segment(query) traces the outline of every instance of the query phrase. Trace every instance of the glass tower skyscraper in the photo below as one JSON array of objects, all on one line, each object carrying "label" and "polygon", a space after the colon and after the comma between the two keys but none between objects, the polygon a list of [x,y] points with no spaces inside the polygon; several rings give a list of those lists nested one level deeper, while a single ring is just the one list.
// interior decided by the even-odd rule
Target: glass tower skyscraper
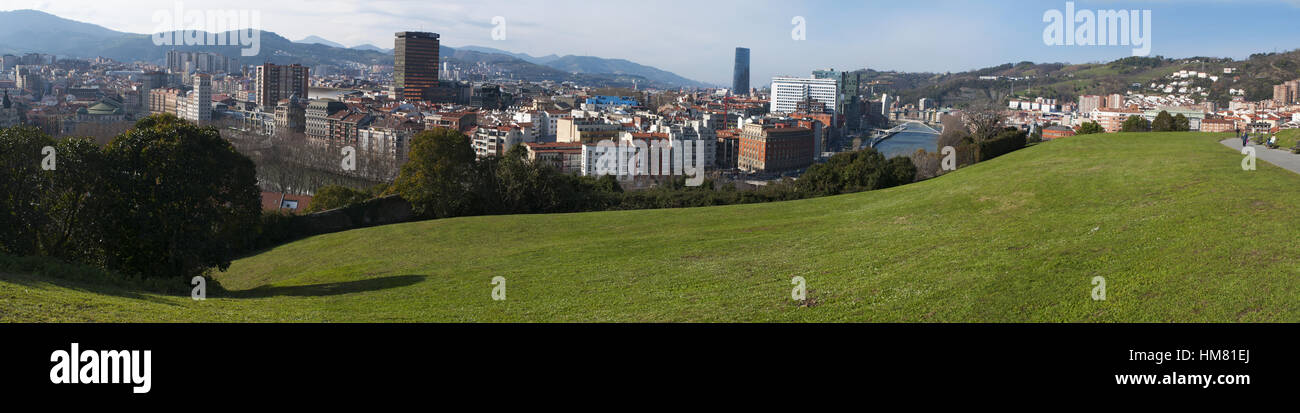
[{"label": "glass tower skyscraper", "polygon": [[736,95],[749,95],[750,87],[750,50],[746,48],[737,47],[735,51],[735,63],[733,77],[732,93]]},{"label": "glass tower skyscraper", "polygon": [[394,59],[395,57],[394,74],[395,89],[399,97],[413,101],[421,101],[430,99],[434,88],[438,87],[439,35],[435,33],[419,32],[397,32],[395,38]]}]

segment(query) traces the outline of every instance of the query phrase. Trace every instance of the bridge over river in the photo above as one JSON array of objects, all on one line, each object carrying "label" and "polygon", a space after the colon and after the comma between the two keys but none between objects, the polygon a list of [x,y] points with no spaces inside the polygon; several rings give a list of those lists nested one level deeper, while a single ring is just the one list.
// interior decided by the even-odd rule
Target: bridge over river
[{"label": "bridge over river", "polygon": [[909,121],[888,130],[877,130],[877,134],[863,143],[863,149],[868,147],[876,149],[888,157],[911,154],[917,149],[924,149],[928,151],[936,151],[935,144],[940,134],[939,131],[919,121]]}]

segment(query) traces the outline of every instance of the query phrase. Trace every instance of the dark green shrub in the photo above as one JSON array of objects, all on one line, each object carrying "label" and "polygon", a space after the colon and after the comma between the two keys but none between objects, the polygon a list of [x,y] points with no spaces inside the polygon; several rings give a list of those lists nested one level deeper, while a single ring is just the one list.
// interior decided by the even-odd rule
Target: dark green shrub
[{"label": "dark green shrub", "polygon": [[992,139],[981,143],[979,150],[979,161],[985,161],[1025,147],[1027,143],[1027,133],[1017,128],[1006,128]]}]

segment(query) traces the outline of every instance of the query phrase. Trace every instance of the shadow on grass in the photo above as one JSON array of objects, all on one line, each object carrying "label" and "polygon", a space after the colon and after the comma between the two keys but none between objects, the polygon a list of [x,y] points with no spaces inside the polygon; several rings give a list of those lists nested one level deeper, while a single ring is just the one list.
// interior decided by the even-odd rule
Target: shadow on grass
[{"label": "shadow on grass", "polygon": [[69,279],[56,276],[48,276],[24,274],[17,274],[0,271],[0,281],[10,282],[26,288],[42,289],[46,286],[52,286],[90,294],[97,294],[151,302],[165,305],[176,306],[177,304],[158,296],[146,294],[172,295],[167,292],[159,291],[151,291],[146,288],[132,285],[128,282],[114,279],[108,279],[93,281],[81,279]]},{"label": "shadow on grass", "polygon": [[329,296],[353,293],[375,291],[412,285],[420,282],[428,277],[421,275],[400,275],[352,281],[298,286],[263,286],[247,290],[226,291],[221,294],[222,297],[237,298],[261,298],[286,296],[291,297],[310,297]]}]

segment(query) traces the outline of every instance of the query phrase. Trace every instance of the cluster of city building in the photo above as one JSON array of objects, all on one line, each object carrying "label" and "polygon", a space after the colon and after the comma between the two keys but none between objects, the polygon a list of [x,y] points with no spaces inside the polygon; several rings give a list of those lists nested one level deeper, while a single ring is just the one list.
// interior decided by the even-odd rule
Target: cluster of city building
[{"label": "cluster of city building", "polygon": [[[1279,130],[1300,127],[1300,80],[1289,81],[1273,87],[1273,99],[1251,102],[1246,99],[1244,89],[1229,89],[1231,100],[1225,109],[1208,99],[1208,84],[1220,81],[1221,76],[1199,71],[1180,70],[1148,85],[1135,84],[1132,90],[1123,94],[1097,95],[1083,95],[1075,102],[1061,102],[1055,99],[1037,98],[1031,99],[1013,98],[1008,101],[1008,120],[1010,124],[1030,129],[1040,128],[1046,140],[1074,135],[1079,126],[1087,122],[1096,122],[1107,132],[1120,132],[1129,116],[1138,116],[1152,122],[1161,112],[1187,117],[1191,130],[1206,132],[1275,132]],[[1224,76],[1236,73],[1235,68],[1223,68]]]},{"label": "cluster of city building", "polygon": [[527,82],[501,78],[476,81],[460,80],[471,75],[482,80],[486,75],[439,58],[439,34],[423,32],[399,32],[394,35],[393,66],[319,66],[330,74],[298,63],[249,63],[215,53],[169,50],[162,61],[125,63],[102,58],[79,60],[36,54],[0,57],[0,86],[5,96],[0,113],[0,128],[28,122],[55,136],[119,133],[138,118],[165,112],[197,123],[217,125],[230,134],[297,137],[302,145],[348,145],[362,152],[406,160],[414,134],[443,127],[464,133],[479,157],[499,156],[521,144],[530,158],[550,163],[564,172],[592,175],[607,172],[596,164],[604,144],[625,148],[653,147],[664,151],[666,171],[675,170],[673,162],[685,162],[708,169],[763,177],[797,173],[821,158],[849,148],[852,138],[897,118],[936,121],[943,111],[926,98],[914,104],[902,104],[887,94],[876,94],[861,72],[813,71],[809,77],[775,76],[768,88],[750,88],[749,49],[737,48],[732,88],[686,90],[624,89],[612,91],[566,82]]}]

